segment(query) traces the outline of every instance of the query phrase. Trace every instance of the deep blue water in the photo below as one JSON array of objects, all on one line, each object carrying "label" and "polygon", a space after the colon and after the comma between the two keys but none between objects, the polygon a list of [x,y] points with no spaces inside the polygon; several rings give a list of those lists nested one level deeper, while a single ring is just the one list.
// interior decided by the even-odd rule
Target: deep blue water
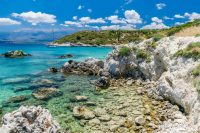
[{"label": "deep blue water", "polygon": [[8,51],[15,50],[22,50],[28,53],[32,54],[32,56],[30,57],[18,58],[8,58],[0,57],[0,102],[11,97],[16,95],[20,95],[30,93],[29,91],[25,91],[18,94],[13,91],[15,88],[20,87],[28,86],[30,83],[35,81],[43,76],[42,73],[43,73],[47,72],[48,68],[53,66],[58,67],[59,67],[63,64],[69,59],[59,59],[58,57],[63,54],[72,54],[75,56],[72,58],[70,58],[70,60],[75,60],[80,61],[90,57],[98,58],[103,60],[112,49],[113,48],[103,47],[49,47],[45,45],[41,44],[0,44],[0,53],[4,53]]}]

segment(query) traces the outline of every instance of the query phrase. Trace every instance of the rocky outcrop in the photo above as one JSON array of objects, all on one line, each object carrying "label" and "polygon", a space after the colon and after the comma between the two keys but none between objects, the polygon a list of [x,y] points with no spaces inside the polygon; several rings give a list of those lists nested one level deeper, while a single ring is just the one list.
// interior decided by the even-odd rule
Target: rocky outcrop
[{"label": "rocky outcrop", "polygon": [[89,58],[87,59],[83,62],[79,62],[73,61],[71,60],[64,64],[64,65],[61,70],[61,72],[66,73],[84,74],[93,75],[98,75],[99,71],[103,68],[104,64],[104,62],[100,60],[93,58]]},{"label": "rocky outcrop", "polygon": [[17,110],[7,114],[3,117],[2,123],[2,127],[0,127],[0,132],[3,133],[44,133],[55,133],[59,132],[60,128],[58,124],[58,123],[55,122],[52,117],[48,110],[44,109],[40,107],[36,107],[32,106],[30,107],[26,107],[22,106]]},{"label": "rocky outcrop", "polygon": [[[200,120],[199,113],[200,115],[199,107],[200,109],[199,95],[197,90],[197,86],[194,85],[194,78],[191,74],[192,70],[200,63],[199,59],[186,58],[174,56],[176,52],[183,49],[187,47],[194,42],[200,42],[200,37],[166,37],[158,42],[156,47],[152,48],[152,43],[156,43],[151,39],[142,42],[138,44],[132,44],[126,45],[133,51],[128,55],[123,57],[119,55],[120,48],[116,48],[109,56],[106,60],[104,67],[104,71],[108,72],[114,77],[126,77],[137,78],[145,80],[153,80],[157,82],[157,88],[153,90],[159,95],[170,101],[175,104],[181,107],[183,112],[188,115],[188,119],[182,113],[182,118],[177,122],[172,120],[170,124],[166,125],[167,121],[162,127],[166,128],[161,128],[161,132],[186,132],[195,131],[197,132],[200,127]],[[139,58],[137,51],[139,49],[145,51],[148,55],[148,60]],[[184,123],[186,128],[185,127],[183,131]],[[170,128],[170,131],[166,130]]]},{"label": "rocky outcrop", "polygon": [[31,54],[28,54],[21,50],[17,50],[15,51],[10,51],[3,54],[2,55],[7,58],[16,58],[20,57],[31,56]]}]

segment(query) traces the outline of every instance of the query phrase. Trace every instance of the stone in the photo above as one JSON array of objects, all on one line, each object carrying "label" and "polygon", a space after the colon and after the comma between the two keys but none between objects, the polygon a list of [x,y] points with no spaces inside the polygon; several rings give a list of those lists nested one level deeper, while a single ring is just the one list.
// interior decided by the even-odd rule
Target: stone
[{"label": "stone", "polygon": [[48,69],[49,72],[56,73],[58,72],[58,69],[54,67],[52,67]]},{"label": "stone", "polygon": [[135,118],[135,124],[139,126],[142,125],[144,125],[145,121],[146,120],[142,117],[144,116],[139,116]]},{"label": "stone", "polygon": [[32,94],[36,99],[41,100],[47,100],[54,97],[62,96],[63,94],[61,91],[55,88],[39,88],[41,89],[37,89],[32,92]]},{"label": "stone", "polygon": [[96,79],[95,85],[98,87],[102,88],[106,88],[110,85],[110,81],[109,78],[102,76],[104,77],[100,77],[97,81]]},{"label": "stone", "polygon": [[54,133],[59,132],[60,128],[59,124],[55,121],[53,119],[51,115],[48,110],[44,109],[39,106],[38,107],[32,106],[28,107],[22,106],[17,110],[10,113],[4,115],[2,121],[2,125],[0,128],[0,132],[3,133],[9,133],[13,132],[20,133],[36,133],[34,132],[43,133]]},{"label": "stone", "polygon": [[94,119],[93,119],[88,122],[90,126],[93,126],[100,125],[100,120],[96,118]]},{"label": "stone", "polygon": [[31,56],[31,54],[28,54],[21,50],[16,50],[14,51],[10,51],[3,54],[2,55],[7,58],[16,58],[28,56]]},{"label": "stone", "polygon": [[84,119],[89,120],[94,118],[95,116],[93,112],[84,106],[75,106],[73,110],[73,116],[80,119]]},{"label": "stone", "polygon": [[131,80],[129,80],[125,83],[128,85],[132,85],[133,81]]},{"label": "stone", "polygon": [[71,58],[74,56],[71,54],[67,54],[59,56],[60,59]]},{"label": "stone", "polygon": [[99,118],[100,121],[107,122],[111,120],[111,117],[108,115],[101,115]]},{"label": "stone", "polygon": [[75,100],[78,102],[81,102],[89,100],[88,99],[88,97],[84,96],[75,96]]},{"label": "stone", "polygon": [[98,105],[94,102],[91,102],[89,101],[84,104],[87,106],[95,106]]},{"label": "stone", "polygon": [[98,117],[102,116],[107,114],[107,111],[103,108],[96,108],[94,111],[95,115]]}]

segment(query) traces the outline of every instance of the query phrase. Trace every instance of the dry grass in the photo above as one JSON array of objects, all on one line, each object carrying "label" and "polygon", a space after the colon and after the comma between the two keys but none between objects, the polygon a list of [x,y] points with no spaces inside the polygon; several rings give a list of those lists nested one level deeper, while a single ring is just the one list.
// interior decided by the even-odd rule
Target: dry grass
[{"label": "dry grass", "polygon": [[192,26],[194,27],[187,28],[177,33],[176,32],[174,36],[180,37],[193,36],[197,36],[195,35],[200,34],[200,26],[194,26],[196,27]]}]

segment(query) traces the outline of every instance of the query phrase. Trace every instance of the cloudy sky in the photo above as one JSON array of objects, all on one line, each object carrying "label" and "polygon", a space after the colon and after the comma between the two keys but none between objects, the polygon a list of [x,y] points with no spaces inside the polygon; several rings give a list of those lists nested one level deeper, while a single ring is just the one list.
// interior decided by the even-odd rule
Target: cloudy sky
[{"label": "cloudy sky", "polygon": [[200,7],[199,9],[200,1],[198,0],[1,0],[0,5],[0,31],[19,31],[30,30],[35,31],[39,30],[48,31],[53,29],[56,30],[63,30],[72,31],[90,29],[96,30],[119,29],[158,29],[167,28],[174,25],[177,25],[200,18]]}]

